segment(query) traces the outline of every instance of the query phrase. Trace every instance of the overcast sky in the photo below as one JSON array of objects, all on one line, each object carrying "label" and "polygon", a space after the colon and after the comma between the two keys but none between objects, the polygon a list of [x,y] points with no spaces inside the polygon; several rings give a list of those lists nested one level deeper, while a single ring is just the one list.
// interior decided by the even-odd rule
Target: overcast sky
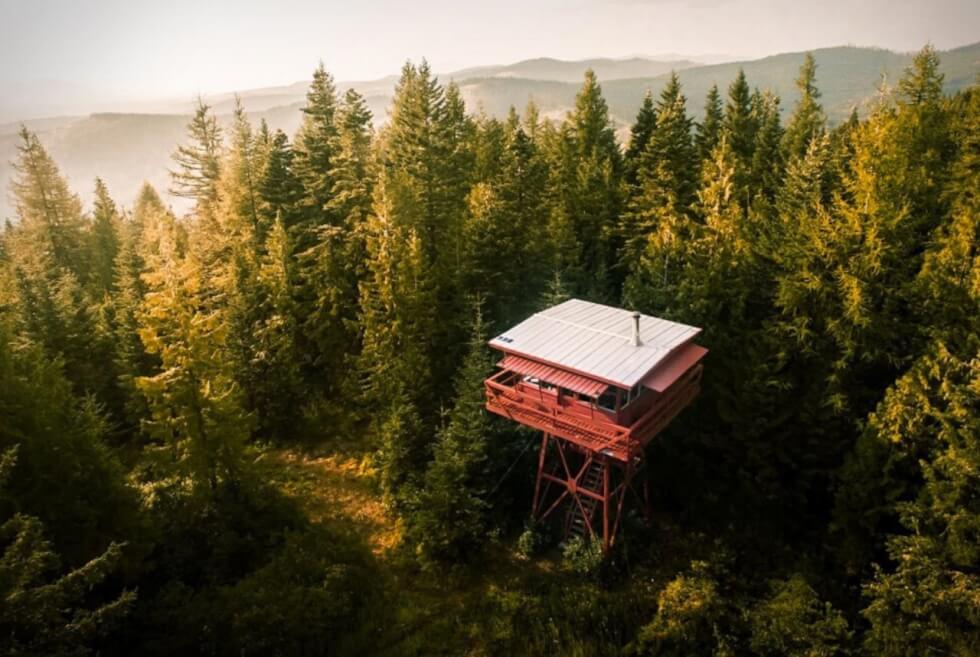
[{"label": "overcast sky", "polygon": [[899,50],[916,50],[929,40],[941,50],[980,40],[980,0],[485,0],[473,3],[462,0],[273,0],[0,0],[0,81],[5,89],[30,89],[39,81],[65,82],[120,97],[147,98],[217,92],[289,83],[307,78],[320,58],[339,80],[370,79],[397,72],[404,60],[426,57],[437,71],[544,56],[571,59],[669,53],[718,53],[750,57],[843,44],[872,45]]}]

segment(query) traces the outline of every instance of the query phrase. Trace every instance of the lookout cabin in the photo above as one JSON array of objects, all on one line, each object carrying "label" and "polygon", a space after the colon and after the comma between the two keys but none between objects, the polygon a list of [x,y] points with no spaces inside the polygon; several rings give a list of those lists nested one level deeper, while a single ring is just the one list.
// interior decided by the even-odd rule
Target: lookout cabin
[{"label": "lookout cabin", "polygon": [[532,514],[540,521],[567,502],[565,533],[599,537],[599,524],[606,551],[611,547],[627,490],[632,490],[633,477],[642,469],[646,445],[698,395],[706,349],[693,342],[702,329],[672,321],[574,298],[535,314],[489,341],[489,345],[502,353],[497,372],[485,381],[488,410],[543,433]]}]

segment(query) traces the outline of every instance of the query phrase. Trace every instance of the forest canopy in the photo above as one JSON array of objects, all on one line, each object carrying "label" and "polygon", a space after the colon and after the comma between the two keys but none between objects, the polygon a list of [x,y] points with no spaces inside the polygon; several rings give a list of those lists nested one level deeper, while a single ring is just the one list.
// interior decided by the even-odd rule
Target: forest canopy
[{"label": "forest canopy", "polygon": [[[403,66],[387,123],[376,131],[363,96],[338,90],[322,63],[315,71],[295,136],[252,123],[240,102],[227,129],[202,100],[172,158],[172,193],[191,200],[194,209],[178,217],[148,184],[131,207],[120,207],[100,179],[87,209],[35,134],[22,128],[11,191],[17,214],[0,235],[0,652],[13,655],[332,654],[975,656],[980,635],[980,85],[944,97],[937,53],[927,45],[893,88],[883,87],[871,113],[828,125],[812,56],[799,69],[799,99],[782,120],[779,98],[739,73],[725,89],[711,88],[701,122],[693,121],[678,77],[643,102],[626,143],[618,143],[597,77],[587,72],[573,110],[561,121],[542,120],[533,104],[501,120],[467,112],[459,87],[440,83],[425,62]],[[708,354],[700,399],[649,447],[656,518],[649,525],[633,513],[609,558],[528,525],[534,436],[483,410],[483,382],[495,366],[485,340],[530,314],[572,296],[701,326]],[[363,486],[338,485],[337,463]]]}]

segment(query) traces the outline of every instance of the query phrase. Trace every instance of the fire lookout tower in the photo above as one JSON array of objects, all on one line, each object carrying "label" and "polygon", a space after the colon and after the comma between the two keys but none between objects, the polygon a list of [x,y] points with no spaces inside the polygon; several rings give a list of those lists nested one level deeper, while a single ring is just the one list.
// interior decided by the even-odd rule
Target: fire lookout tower
[{"label": "fire lookout tower", "polygon": [[[702,329],[609,306],[572,299],[534,315],[489,341],[490,346],[504,353],[496,373],[486,380],[487,410],[543,432],[532,509],[534,521],[543,521],[562,508],[565,535],[601,538],[605,552],[609,552],[618,529],[627,492],[635,492],[633,481],[645,466],[645,448],[698,394],[706,349],[691,342]],[[649,517],[649,488],[644,476],[643,498],[645,511]]]}]

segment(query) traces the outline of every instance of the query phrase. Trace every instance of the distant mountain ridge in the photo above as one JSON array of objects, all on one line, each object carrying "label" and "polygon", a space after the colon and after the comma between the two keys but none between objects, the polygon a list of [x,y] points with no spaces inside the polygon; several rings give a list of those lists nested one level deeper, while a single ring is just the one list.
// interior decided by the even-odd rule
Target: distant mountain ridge
[{"label": "distant mountain ridge", "polygon": [[[624,138],[646,92],[660,93],[672,69],[679,74],[692,116],[700,117],[706,93],[713,83],[724,91],[741,66],[753,87],[768,88],[780,96],[783,112],[790,112],[797,97],[794,82],[805,52],[780,54],[755,60],[702,65],[688,60],[661,60],[638,57],[623,59],[593,59],[571,62],[548,58],[532,59],[506,65],[469,68],[439,76],[443,82],[452,79],[458,84],[469,110],[502,118],[512,105],[520,111],[533,99],[544,118],[559,119],[572,107],[584,71],[591,66],[596,72],[620,136]],[[75,188],[87,200],[96,174],[102,177],[118,201],[129,206],[144,179],[164,192],[168,185],[167,169],[173,150],[184,137],[184,127],[192,107],[190,100],[165,103],[153,113],[118,112],[28,120],[23,123],[37,132]],[[842,121],[854,107],[865,112],[882,80],[894,85],[913,56],[877,48],[844,46],[812,51],[817,64],[817,83],[830,123]],[[238,92],[253,121],[266,120],[270,126],[293,134],[299,125],[307,82]],[[980,73],[980,42],[940,53],[947,94],[970,86]],[[338,82],[338,89],[354,88],[364,95],[378,125],[384,123],[398,76],[392,75],[374,81]],[[0,125],[0,162],[9,163],[16,155],[18,121]],[[207,96],[223,124],[229,121],[235,93]],[[12,168],[0,165],[0,186],[8,191]],[[7,193],[0,196],[0,217],[12,215]],[[171,199],[178,210],[182,207],[178,199]]]}]

